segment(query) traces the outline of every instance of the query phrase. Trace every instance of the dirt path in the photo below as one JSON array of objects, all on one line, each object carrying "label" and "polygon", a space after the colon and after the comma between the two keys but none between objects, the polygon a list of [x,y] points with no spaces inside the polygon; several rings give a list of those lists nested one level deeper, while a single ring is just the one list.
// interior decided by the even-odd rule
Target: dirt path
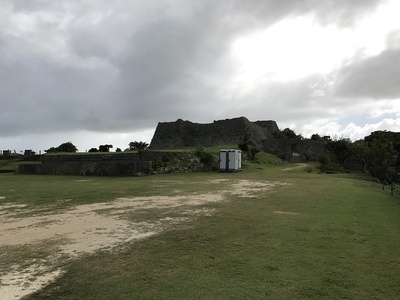
[{"label": "dirt path", "polygon": [[293,164],[293,166],[286,168],[282,169],[282,171],[288,171],[296,169],[302,168],[307,166],[307,164],[303,163],[297,163]]},{"label": "dirt path", "polygon": [[[275,182],[257,182],[245,180],[238,180],[233,183],[231,190],[224,190],[217,193],[209,193],[175,196],[134,197],[130,198],[118,198],[111,202],[83,205],[77,206],[69,210],[57,213],[42,215],[38,215],[28,210],[26,206],[7,203],[5,198],[0,196],[0,241],[0,266],[6,266],[0,270],[0,300],[9,300],[18,299],[41,288],[62,274],[62,264],[67,260],[75,258],[86,253],[92,253],[98,250],[112,249],[132,240],[145,238],[158,233],[175,224],[181,223],[200,216],[209,215],[215,213],[213,209],[202,207],[204,204],[226,200],[225,196],[230,194],[242,197],[256,197],[258,194],[283,183]],[[149,219],[135,218],[139,214],[145,212],[154,213],[155,210],[158,214]],[[20,249],[28,249],[28,254],[35,253],[42,253],[38,256],[28,256]],[[219,184],[222,180],[213,180],[209,184]],[[173,218],[167,215],[173,209]],[[22,213],[32,215],[21,218]]]}]

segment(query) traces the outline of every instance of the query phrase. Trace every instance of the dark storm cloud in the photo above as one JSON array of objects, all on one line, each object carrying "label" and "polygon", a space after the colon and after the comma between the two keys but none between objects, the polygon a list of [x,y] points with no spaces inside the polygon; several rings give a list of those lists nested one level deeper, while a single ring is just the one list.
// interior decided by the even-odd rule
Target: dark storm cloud
[{"label": "dark storm cloud", "polygon": [[56,130],[63,130],[89,126],[91,117],[96,117],[96,108],[101,106],[106,78],[104,75],[99,76],[94,70],[83,70],[79,68],[67,67],[59,68],[55,65],[49,65],[46,61],[34,59],[27,60],[10,64],[1,62],[0,77],[2,84],[0,91],[0,97],[2,101],[2,112],[8,112],[2,116],[2,123],[8,130],[1,131],[3,135],[12,135],[16,132],[27,132],[31,131],[52,132]]},{"label": "dark storm cloud", "polygon": [[[222,82],[221,77],[228,81],[231,66],[226,54],[234,36],[239,32],[253,29],[259,26],[267,26],[275,20],[288,15],[295,15],[303,13],[315,13],[322,19],[329,14],[333,18],[348,22],[351,14],[375,5],[376,1],[365,1],[354,10],[354,4],[343,1],[340,5],[322,4],[315,5],[315,1],[305,1],[301,4],[297,1],[255,1],[249,2],[237,1],[221,2],[217,4],[208,4],[197,8],[196,13],[191,13],[190,18],[180,19],[173,19],[167,16],[149,24],[145,24],[139,31],[131,36],[127,45],[129,52],[119,59],[118,66],[120,73],[117,89],[117,104],[124,108],[120,113],[124,119],[129,115],[133,118],[139,118],[144,117],[156,120],[172,120],[182,116],[198,120],[208,110],[209,114],[222,109],[217,106],[219,99],[218,88],[215,83]],[[298,94],[293,94],[294,99],[298,99]],[[283,88],[282,92],[288,89]]]},{"label": "dark storm cloud", "polygon": [[[208,87],[205,78],[211,79],[219,75],[223,77],[223,57],[227,49],[226,38],[215,23],[215,19],[211,18],[206,14],[196,16],[198,22],[187,23],[169,19],[161,20],[144,28],[139,32],[131,37],[128,47],[129,51],[118,61],[119,75],[119,82],[117,89],[119,94],[118,103],[126,104],[128,111],[132,110],[133,115],[153,115],[159,118],[167,112],[173,115],[185,114],[196,106],[204,104],[210,101],[214,101],[213,90]],[[200,99],[205,89],[207,98]],[[191,102],[191,108],[184,104]],[[204,20],[204,25],[199,21]]]},{"label": "dark storm cloud", "polygon": [[[277,1],[166,1],[161,4],[151,1],[38,1],[17,0],[4,2],[0,33],[0,95],[3,106],[0,127],[0,136],[15,135],[26,132],[47,132],[80,129],[110,132],[154,127],[158,121],[168,121],[180,118],[209,121],[221,115],[232,117],[248,113],[259,114],[258,110],[245,104],[282,100],[282,106],[291,105],[300,99],[305,101],[300,109],[306,107],[312,90],[301,81],[287,85],[276,83],[257,91],[254,99],[236,97],[234,88],[228,87],[234,70],[233,62],[229,55],[229,48],[237,35],[268,27],[274,22],[289,16],[313,15],[323,24],[334,22],[341,26],[351,26],[358,16],[376,7],[378,0],[358,1],[339,0],[335,1],[295,0]],[[371,60],[342,71],[340,78],[344,78],[339,90],[342,95],[362,94],[362,75],[364,71],[372,69],[390,75]],[[390,59],[399,57],[397,51],[389,52],[376,59],[395,73],[394,66],[390,64]],[[240,111],[227,105],[231,100],[240,107]],[[398,92],[393,84],[387,95],[394,95]],[[31,15],[32,19],[28,21],[19,14]],[[379,94],[371,88],[367,93]],[[269,110],[261,112],[269,118]]]},{"label": "dark storm cloud", "polygon": [[400,98],[400,48],[396,49],[388,49],[376,56],[366,58],[356,62],[340,70],[337,81],[336,95],[341,97],[358,98],[387,99],[396,99]]}]

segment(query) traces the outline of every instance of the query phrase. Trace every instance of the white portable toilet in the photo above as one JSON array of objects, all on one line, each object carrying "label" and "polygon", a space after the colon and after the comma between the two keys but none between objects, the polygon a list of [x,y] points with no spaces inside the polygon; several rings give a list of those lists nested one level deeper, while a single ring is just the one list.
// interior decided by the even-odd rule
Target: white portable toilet
[{"label": "white portable toilet", "polygon": [[221,149],[219,152],[220,163],[219,166],[219,171],[224,172],[236,172],[241,170],[241,152],[240,150],[230,149]]}]

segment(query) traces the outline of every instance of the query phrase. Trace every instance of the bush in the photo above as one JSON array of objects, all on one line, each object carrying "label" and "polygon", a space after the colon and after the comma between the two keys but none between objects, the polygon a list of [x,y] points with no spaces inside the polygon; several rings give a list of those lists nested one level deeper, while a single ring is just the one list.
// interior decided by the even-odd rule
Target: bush
[{"label": "bush", "polygon": [[318,157],[318,162],[320,163],[319,170],[323,172],[344,172],[344,168],[340,165],[334,162],[332,162],[329,156],[325,154],[323,154]]},{"label": "bush", "polygon": [[320,164],[319,168],[323,171],[326,170],[330,162],[330,159],[328,155],[324,154],[323,154],[318,157],[318,161]]},{"label": "bush", "polygon": [[250,157],[252,161],[255,161],[255,158],[256,154],[260,152],[260,149],[259,149],[255,147],[250,147],[250,152],[249,150]]},{"label": "bush", "polygon": [[256,157],[255,159],[256,154],[260,152],[261,150],[258,148],[248,143],[243,142],[238,145],[238,147],[242,152],[242,154],[246,155],[247,159],[251,160],[252,161],[256,161]]},{"label": "bush", "polygon": [[249,146],[251,146],[246,142],[242,142],[238,144],[238,148],[243,152],[247,152],[249,150]]},{"label": "bush", "polygon": [[200,147],[195,150],[194,155],[197,156],[200,160],[200,162],[207,166],[213,167],[215,161],[215,157],[214,156],[211,152],[207,151]]}]

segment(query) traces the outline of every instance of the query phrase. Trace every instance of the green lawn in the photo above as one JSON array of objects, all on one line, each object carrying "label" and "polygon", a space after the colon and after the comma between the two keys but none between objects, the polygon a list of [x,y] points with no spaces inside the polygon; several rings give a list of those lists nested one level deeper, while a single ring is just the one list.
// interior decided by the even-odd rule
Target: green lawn
[{"label": "green lawn", "polygon": [[[220,178],[286,182],[285,186],[277,187],[254,198],[242,198],[231,195],[229,201],[208,205],[217,209],[217,213],[197,219],[146,239],[131,243],[113,252],[101,252],[66,263],[64,275],[47,287],[25,299],[400,299],[400,255],[400,197],[392,197],[377,184],[354,175],[325,175],[305,172],[304,168],[282,171],[287,165],[270,165],[261,160],[260,164],[247,165],[242,172],[233,174],[218,173],[174,174],[132,178],[83,177],[0,174],[0,196],[5,196],[8,201],[27,203],[30,207],[56,209],[71,205],[111,200],[121,196],[154,195],[168,195],[209,191],[229,187],[229,180],[217,185],[207,185],[207,180]],[[54,199],[71,199],[59,207],[54,205]],[[163,185],[156,184],[159,180],[171,182]]]}]

